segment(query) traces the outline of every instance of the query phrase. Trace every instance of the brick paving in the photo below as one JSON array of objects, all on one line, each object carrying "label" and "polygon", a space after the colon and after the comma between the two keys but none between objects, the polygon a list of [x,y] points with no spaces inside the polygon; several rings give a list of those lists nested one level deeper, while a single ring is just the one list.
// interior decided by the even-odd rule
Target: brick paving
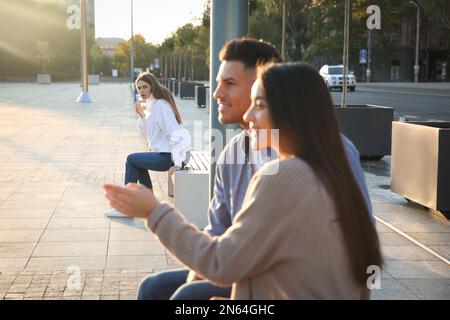
[{"label": "brick paving", "polygon": [[[138,284],[147,274],[180,266],[144,227],[140,220],[106,219],[103,214],[108,208],[100,186],[103,181],[123,184],[125,159],[128,154],[145,150],[145,144],[136,131],[136,116],[131,104],[131,92],[128,84],[103,84],[89,87],[95,103],[82,105],[75,102],[80,89],[76,83],[55,83],[48,86],[0,83],[0,299],[29,299],[33,300],[76,299],[96,300],[101,299],[135,299]],[[382,274],[382,289],[373,291],[372,299],[450,299],[450,268],[446,264],[383,225],[377,223],[385,261]],[[432,215],[422,208],[411,205],[389,191],[389,157],[378,163],[363,163],[376,215],[401,229],[449,259],[450,230],[448,221]],[[191,131],[197,126],[208,128],[208,115],[205,109],[196,108],[192,100],[178,100],[186,128]],[[151,173],[158,199],[174,203],[167,195],[167,179],[165,173]],[[207,149],[202,135],[194,135],[194,150]]]}]

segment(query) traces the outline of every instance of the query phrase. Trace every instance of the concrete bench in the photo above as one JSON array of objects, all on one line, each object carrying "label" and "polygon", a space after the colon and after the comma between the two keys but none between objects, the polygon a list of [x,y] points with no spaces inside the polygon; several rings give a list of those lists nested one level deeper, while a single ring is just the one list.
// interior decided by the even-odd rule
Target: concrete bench
[{"label": "concrete bench", "polygon": [[204,228],[208,224],[207,213],[209,205],[209,169],[210,161],[208,152],[192,151],[189,162],[186,167],[182,170],[175,171],[171,168],[168,173],[168,195],[174,197],[174,204],[177,209],[182,212],[188,221],[195,224],[200,228]]}]

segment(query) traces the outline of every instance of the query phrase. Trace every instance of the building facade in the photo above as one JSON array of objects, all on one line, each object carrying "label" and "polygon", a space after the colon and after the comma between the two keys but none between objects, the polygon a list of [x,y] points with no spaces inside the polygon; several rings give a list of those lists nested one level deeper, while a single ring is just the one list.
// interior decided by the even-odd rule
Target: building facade
[{"label": "building facade", "polygon": [[[449,38],[450,31],[435,25],[426,17],[421,22],[419,48],[419,64],[420,68],[419,81],[449,81],[448,76],[450,61]],[[415,51],[416,41],[416,23],[415,19],[403,17],[401,20],[399,29],[394,36],[397,45],[392,55],[390,63],[377,63],[376,49],[372,61],[372,66],[373,72],[372,77],[373,81],[412,81],[414,77]]]}]

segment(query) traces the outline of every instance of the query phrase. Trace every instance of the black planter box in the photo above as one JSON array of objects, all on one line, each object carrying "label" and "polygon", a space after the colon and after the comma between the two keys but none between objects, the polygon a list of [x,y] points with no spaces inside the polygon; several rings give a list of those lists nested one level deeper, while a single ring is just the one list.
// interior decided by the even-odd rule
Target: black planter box
[{"label": "black planter box", "polygon": [[394,113],[394,109],[390,107],[370,105],[350,105],[345,108],[338,106],[335,108],[342,133],[348,137],[354,144],[358,150],[362,159],[380,160],[385,156],[391,154],[391,138],[392,124]]},{"label": "black planter box", "polygon": [[206,89],[210,87],[208,87],[203,85],[197,86],[199,85],[195,86],[195,99],[197,106],[201,108],[205,108],[206,106]]},{"label": "black planter box", "polygon": [[396,193],[409,200],[420,204],[433,210],[440,212],[450,220],[450,122],[393,122],[392,139],[391,178],[391,190]]},{"label": "black planter box", "polygon": [[169,90],[173,93],[171,94],[174,94],[174,84],[175,80],[172,79],[168,81],[168,86]]},{"label": "black planter box", "polygon": [[179,81],[174,80],[173,83],[173,90],[172,92],[174,96],[178,96],[179,92]]},{"label": "black planter box", "polygon": [[202,83],[190,82],[180,82],[179,87],[179,94],[181,99],[195,99],[195,87],[198,86],[203,86],[203,84]]}]

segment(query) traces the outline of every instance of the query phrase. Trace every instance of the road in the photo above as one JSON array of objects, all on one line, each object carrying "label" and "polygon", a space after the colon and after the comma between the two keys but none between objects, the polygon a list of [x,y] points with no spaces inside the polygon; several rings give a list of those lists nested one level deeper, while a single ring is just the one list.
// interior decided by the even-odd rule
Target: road
[{"label": "road", "polygon": [[[348,94],[349,104],[369,104],[394,107],[394,119],[397,120],[401,117],[405,117],[412,120],[429,120],[450,121],[450,83],[421,83],[417,84],[409,83],[361,83],[357,85],[357,90]],[[335,104],[340,104],[341,96],[341,92],[333,90],[332,95]]]}]

